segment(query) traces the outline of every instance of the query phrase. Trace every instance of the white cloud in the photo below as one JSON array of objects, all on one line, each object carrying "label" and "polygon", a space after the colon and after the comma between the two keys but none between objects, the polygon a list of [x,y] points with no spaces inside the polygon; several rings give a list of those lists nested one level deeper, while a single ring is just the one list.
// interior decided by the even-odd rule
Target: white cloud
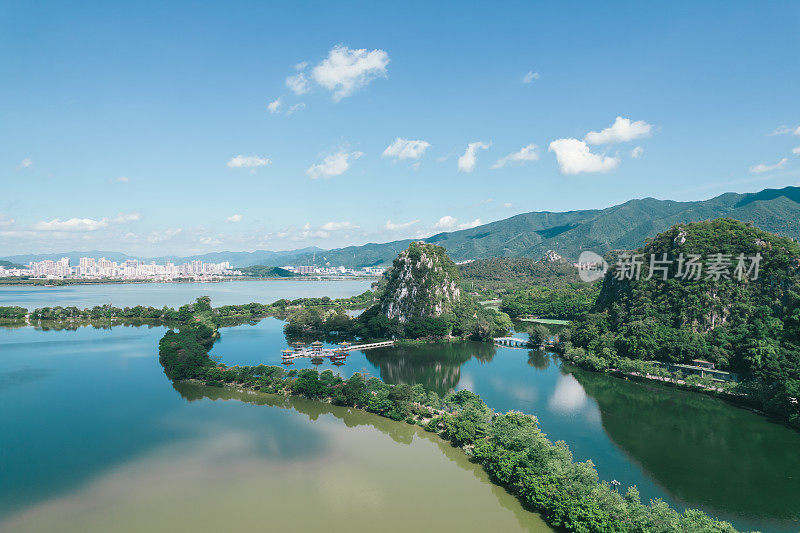
[{"label": "white cloud", "polygon": [[359,89],[378,77],[386,77],[386,68],[389,62],[389,55],[384,51],[379,49],[368,51],[364,49],[351,49],[341,44],[331,49],[327,58],[312,68],[311,74],[314,81],[323,87],[333,92],[333,100],[338,101]]},{"label": "white cloud", "polygon": [[458,228],[461,229],[470,229],[481,225],[482,223],[481,219],[480,218],[476,218],[476,219],[470,222],[459,224]]},{"label": "white cloud", "polygon": [[481,218],[476,218],[475,220],[459,224],[456,218],[449,215],[447,215],[440,218],[433,226],[434,230],[450,231],[451,230],[460,229],[460,230],[473,228],[482,224]]},{"label": "white cloud", "polygon": [[268,104],[267,108],[270,113],[274,114],[278,112],[282,104],[282,97],[278,97],[277,99],[273,101]]},{"label": "white cloud", "polygon": [[502,168],[511,164],[524,164],[525,162],[538,160],[539,156],[537,152],[538,147],[534,144],[530,144],[523,147],[518,151],[499,159],[493,164],[491,168],[494,169]]},{"label": "white cloud", "polygon": [[33,225],[33,230],[46,231],[77,232],[93,231],[108,226],[108,220],[104,218],[99,220],[87,218],[73,218],[61,221],[58,217],[50,221],[40,221]]},{"label": "white cloud", "polygon": [[632,140],[649,136],[652,130],[652,126],[644,121],[637,121],[633,122],[629,119],[618,116],[612,126],[599,132],[591,131],[586,135],[584,139],[587,143],[597,145],[631,141]]},{"label": "white cloud", "polygon": [[320,227],[324,231],[337,231],[358,229],[360,227],[353,223],[348,221],[344,221],[338,222],[330,221]]},{"label": "white cloud", "polygon": [[777,127],[769,134],[771,136],[788,134],[793,132],[793,128],[790,127],[786,125],[781,125]]},{"label": "white cloud", "polygon": [[8,217],[4,214],[0,214],[0,227],[8,227],[14,224],[15,223],[15,219]]},{"label": "white cloud", "polygon": [[785,125],[780,125],[768,135],[772,135],[770,136],[778,135],[791,134],[796,136],[800,136],[800,126],[796,127],[792,127]]},{"label": "white cloud", "polygon": [[271,164],[271,160],[269,158],[254,156],[238,155],[227,162],[227,166],[230,168],[255,168]]},{"label": "white cloud", "polygon": [[111,221],[114,223],[120,223],[118,224],[133,222],[137,221],[141,219],[141,215],[138,213],[120,213]]},{"label": "white cloud", "polygon": [[541,77],[540,76],[538,72],[536,72],[530,71],[524,75],[521,81],[524,84],[528,84],[532,82],[533,80],[537,80]]},{"label": "white cloud", "polygon": [[643,149],[641,146],[637,146],[631,151],[630,156],[632,158],[637,159],[641,157],[643,153]]},{"label": "white cloud", "polygon": [[307,62],[303,61],[296,64],[295,64],[293,68],[296,70],[304,70],[307,66],[308,65]]},{"label": "white cloud", "polygon": [[241,214],[234,214],[226,218],[226,222],[229,223],[236,223],[240,222],[243,218]]},{"label": "white cloud", "polygon": [[561,173],[566,175],[587,172],[607,172],[617,167],[620,161],[618,157],[609,157],[602,154],[595,154],[591,152],[585,142],[572,138],[557,139],[549,144],[549,152],[555,152]]},{"label": "white cloud", "polygon": [[511,208],[512,207],[512,203],[508,202],[507,202],[503,204],[503,207],[507,208]]},{"label": "white cloud", "polygon": [[458,171],[468,173],[473,171],[477,161],[476,153],[480,149],[487,149],[491,146],[491,142],[486,143],[482,142],[473,142],[468,145],[464,154],[460,156],[457,162]]},{"label": "white cloud", "polygon": [[792,153],[798,155],[800,155],[800,146],[799,146],[792,149]]},{"label": "white cloud", "polygon": [[389,219],[384,226],[385,229],[392,231],[394,231],[408,228],[418,223],[419,221],[418,219],[403,223],[394,223]]},{"label": "white cloud", "polygon": [[305,94],[309,92],[311,88],[310,87],[309,81],[305,73],[301,72],[292,76],[288,76],[285,81],[286,86],[296,94],[299,95]]},{"label": "white cloud", "polygon": [[355,160],[362,156],[363,152],[349,152],[341,151],[328,156],[323,159],[322,163],[313,165],[307,170],[307,174],[313,179],[324,178],[341,175],[349,169],[350,165],[350,159]]},{"label": "white cloud", "polygon": [[34,164],[31,158],[25,158],[18,164],[17,169],[22,169],[31,167]]},{"label": "white cloud", "polygon": [[408,159],[417,160],[421,158],[427,149],[431,146],[428,142],[420,140],[410,140],[398,137],[386,148],[382,154],[383,157],[393,157],[397,161]]},{"label": "white cloud", "polygon": [[758,174],[780,169],[784,168],[788,162],[788,158],[782,158],[780,161],[772,165],[768,165],[763,163],[760,163],[750,168],[750,172]]},{"label": "white cloud", "polygon": [[287,115],[291,115],[295,113],[297,111],[305,108],[306,104],[302,102],[300,102],[289,107],[289,108],[286,113]]},{"label": "white cloud", "polygon": [[169,228],[163,231],[153,231],[148,235],[147,240],[149,243],[154,244],[160,243],[169,240],[182,233],[182,228]]},{"label": "white cloud", "polygon": [[453,216],[447,215],[440,218],[438,222],[434,224],[433,229],[440,229],[445,230],[452,229],[456,226],[457,220]]},{"label": "white cloud", "polygon": [[128,177],[124,176],[119,176],[121,177],[117,177],[116,180],[118,182],[124,183],[128,183],[130,181]]},{"label": "white cloud", "polygon": [[309,238],[327,238],[331,236],[328,232],[320,230],[312,230],[311,225],[308,221],[303,227],[301,232],[297,235],[291,238],[296,241],[305,240]]}]

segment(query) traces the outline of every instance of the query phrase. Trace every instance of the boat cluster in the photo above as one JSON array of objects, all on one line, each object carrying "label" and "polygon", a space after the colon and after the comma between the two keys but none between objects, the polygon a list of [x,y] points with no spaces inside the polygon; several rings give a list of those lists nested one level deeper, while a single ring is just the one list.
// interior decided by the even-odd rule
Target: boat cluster
[{"label": "boat cluster", "polygon": [[312,359],[312,363],[319,364],[324,358],[328,358],[335,364],[342,364],[348,355],[351,348],[351,344],[347,342],[340,343],[337,348],[333,349],[324,347],[323,343],[319,341],[314,341],[308,346],[302,342],[296,342],[292,344],[292,348],[288,349],[282,350],[281,355],[283,364],[293,364],[293,360],[297,358],[307,357]]}]

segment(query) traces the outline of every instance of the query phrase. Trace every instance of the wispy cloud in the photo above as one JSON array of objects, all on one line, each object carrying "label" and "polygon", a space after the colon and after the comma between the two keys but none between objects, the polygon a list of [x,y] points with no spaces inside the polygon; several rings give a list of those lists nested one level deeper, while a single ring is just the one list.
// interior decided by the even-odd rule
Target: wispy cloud
[{"label": "wispy cloud", "polygon": [[410,140],[398,137],[382,152],[382,157],[390,157],[398,161],[409,159],[412,160],[417,160],[421,158],[427,149],[431,146],[428,142],[420,140]]},{"label": "wispy cloud", "polygon": [[293,105],[288,108],[286,113],[287,115],[291,115],[300,110],[304,109],[306,107],[306,103],[300,102]]},{"label": "wispy cloud", "polygon": [[351,160],[356,160],[362,156],[364,152],[352,152],[341,151],[325,157],[321,163],[313,165],[307,170],[307,175],[313,179],[324,178],[341,175],[349,169]]},{"label": "wispy cloud", "polygon": [[349,221],[331,221],[322,225],[321,228],[324,231],[338,231],[351,230],[358,229],[360,226]]},{"label": "wispy cloud", "polygon": [[127,183],[130,181],[128,177],[124,176],[120,176],[116,178],[115,181],[122,183]]},{"label": "wispy cloud", "polygon": [[407,222],[401,223],[393,223],[390,219],[385,222],[384,228],[391,231],[395,231],[405,229],[410,227],[420,222],[418,219]]},{"label": "wispy cloud", "polygon": [[800,126],[796,127],[792,126],[792,127],[785,125],[781,125],[774,129],[769,135],[772,136],[790,134],[797,136],[800,136]]},{"label": "wispy cloud", "polygon": [[528,84],[535,80],[539,80],[540,76],[538,72],[528,71],[523,77],[521,81],[521,83],[526,84]]},{"label": "wispy cloud", "polygon": [[118,224],[128,223],[138,221],[142,218],[140,213],[124,213],[120,212],[116,217],[112,219],[112,222]]},{"label": "wispy cloud", "polygon": [[34,163],[33,162],[31,158],[30,158],[25,157],[17,166],[17,170],[28,168],[32,167]]},{"label": "wispy cloud", "polygon": [[762,163],[755,165],[750,168],[750,172],[758,174],[772,171],[784,168],[788,162],[788,158],[783,158],[775,164],[770,165]]},{"label": "wispy cloud", "polygon": [[243,218],[244,217],[240,214],[234,214],[226,218],[226,222],[229,223],[236,223],[240,222]]},{"label": "wispy cloud", "polygon": [[309,81],[305,73],[301,72],[300,73],[293,75],[287,77],[285,81],[286,87],[293,91],[297,95],[302,95],[308,93],[311,89]]},{"label": "wispy cloud", "polygon": [[98,220],[87,218],[72,218],[65,220],[57,218],[48,221],[39,221],[32,226],[32,229],[39,231],[79,232],[95,231],[108,226],[108,221],[106,218]]},{"label": "wispy cloud", "polygon": [[278,97],[278,98],[268,104],[267,107],[268,111],[273,114],[278,113],[282,104],[282,97]]},{"label": "wispy cloud", "polygon": [[492,165],[491,169],[498,169],[510,165],[520,165],[530,161],[535,161],[539,159],[539,156],[537,152],[538,147],[534,144],[530,144],[523,147],[519,150],[499,159]]},{"label": "wispy cloud", "polygon": [[637,146],[631,151],[630,156],[632,158],[636,159],[640,158],[643,154],[643,149],[641,146]]},{"label": "wispy cloud", "polygon": [[227,162],[227,166],[230,168],[249,168],[253,169],[271,164],[272,160],[266,157],[252,156],[237,155]]}]

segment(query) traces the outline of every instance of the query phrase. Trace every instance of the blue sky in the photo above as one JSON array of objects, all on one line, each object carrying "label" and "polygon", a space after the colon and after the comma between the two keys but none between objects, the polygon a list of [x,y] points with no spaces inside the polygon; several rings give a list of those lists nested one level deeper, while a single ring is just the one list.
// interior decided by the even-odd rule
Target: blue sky
[{"label": "blue sky", "polygon": [[639,197],[687,200],[800,184],[800,4],[793,2],[564,3],[500,2],[338,3],[0,2],[0,255],[102,249],[146,255],[194,253],[219,250],[290,249],[315,245],[327,248],[433,234],[530,211],[602,208]]}]

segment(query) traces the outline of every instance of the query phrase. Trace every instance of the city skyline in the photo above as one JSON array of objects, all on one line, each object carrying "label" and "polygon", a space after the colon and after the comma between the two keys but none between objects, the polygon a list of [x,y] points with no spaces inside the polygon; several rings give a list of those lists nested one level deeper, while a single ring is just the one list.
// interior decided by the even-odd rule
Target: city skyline
[{"label": "city skyline", "polygon": [[91,3],[68,7],[48,2],[3,6],[0,39],[6,51],[0,69],[7,82],[0,90],[0,174],[6,192],[0,200],[0,247],[5,255],[108,248],[139,256],[186,255],[225,250],[290,250],[314,245],[325,249],[427,236],[482,224],[526,212],[602,208],[635,198],[652,197],[682,201],[798,184],[800,177],[800,106],[794,93],[800,77],[793,54],[799,42],[794,27],[800,8],[791,4],[691,5],[679,10],[622,4],[588,5],[568,14],[553,7],[508,3],[490,7],[412,4],[402,11],[388,6],[322,6],[310,11],[240,2],[231,7],[193,6],[191,27],[182,24],[188,6],[117,6],[106,11]]}]

